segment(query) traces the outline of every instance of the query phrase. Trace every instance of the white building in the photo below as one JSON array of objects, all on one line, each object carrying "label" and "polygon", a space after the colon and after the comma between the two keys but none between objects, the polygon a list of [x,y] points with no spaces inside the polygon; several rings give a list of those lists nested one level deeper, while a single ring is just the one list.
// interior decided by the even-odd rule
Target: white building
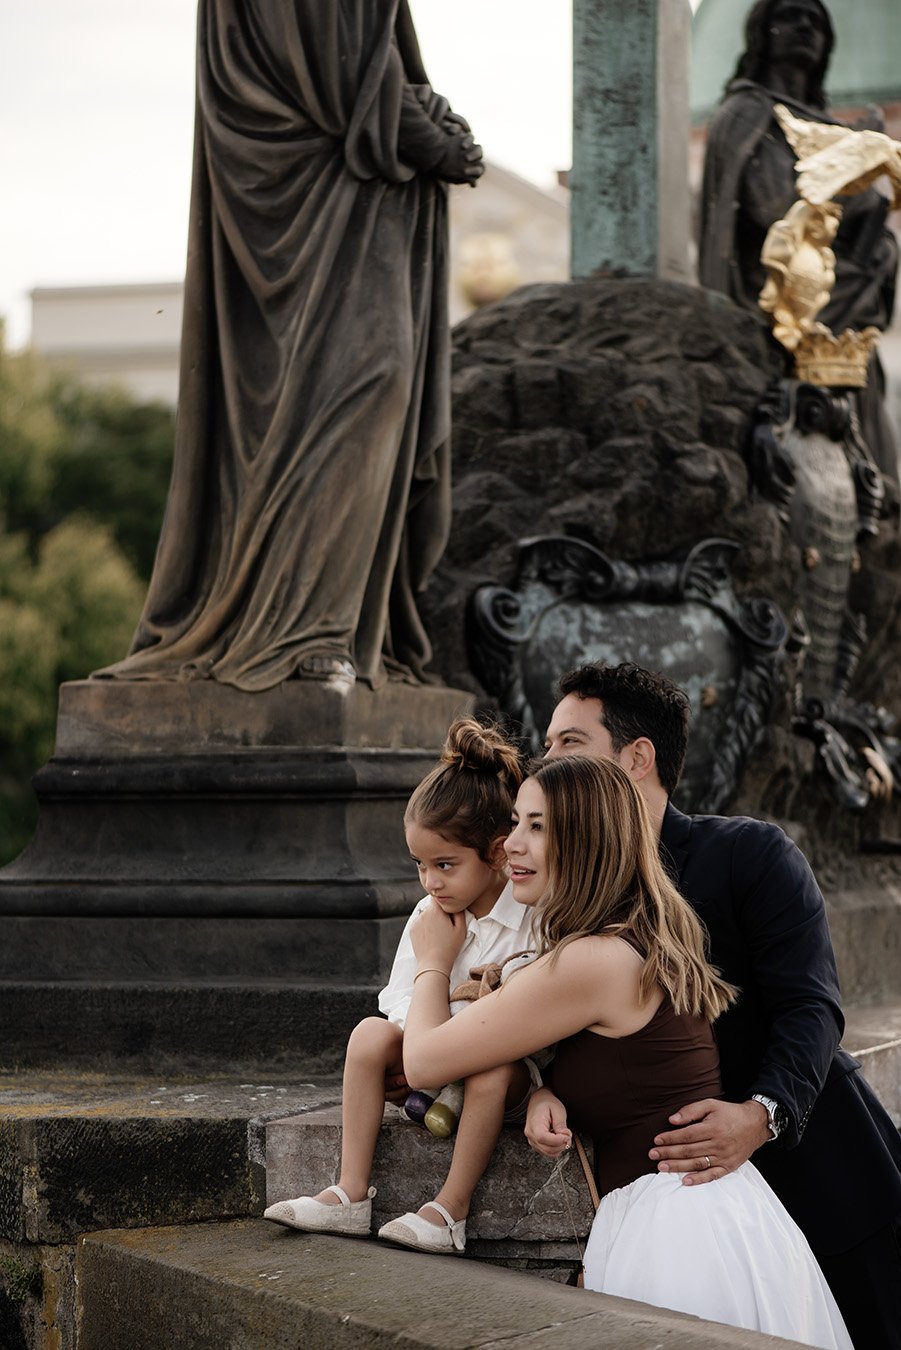
[{"label": "white building", "polygon": [[174,406],[178,387],[178,355],[182,318],[183,288],[181,282],[140,284],[56,287],[43,287],[32,290],[32,346],[51,362],[70,370],[91,385],[120,384],[141,401],[161,400]]}]

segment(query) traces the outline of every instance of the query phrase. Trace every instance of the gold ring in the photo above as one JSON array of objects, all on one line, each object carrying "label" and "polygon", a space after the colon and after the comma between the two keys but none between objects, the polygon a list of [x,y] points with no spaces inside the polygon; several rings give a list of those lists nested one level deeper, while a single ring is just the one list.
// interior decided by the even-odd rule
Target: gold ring
[{"label": "gold ring", "polygon": [[711,1160],[709,1155],[705,1155],[706,1169],[710,1170],[711,1166]]}]

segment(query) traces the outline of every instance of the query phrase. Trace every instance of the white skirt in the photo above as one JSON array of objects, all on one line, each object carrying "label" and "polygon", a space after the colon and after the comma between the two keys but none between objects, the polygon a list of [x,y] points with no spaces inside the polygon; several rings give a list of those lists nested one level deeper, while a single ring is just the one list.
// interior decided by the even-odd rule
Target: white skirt
[{"label": "white skirt", "polygon": [[680,1175],[660,1173],[641,1177],[604,1197],[595,1218],[585,1253],[585,1288],[696,1315],[705,1319],[777,1336],[826,1350],[853,1350],[843,1319],[806,1239],[756,1168],[747,1162],[721,1180],[696,1186],[683,1186]]}]

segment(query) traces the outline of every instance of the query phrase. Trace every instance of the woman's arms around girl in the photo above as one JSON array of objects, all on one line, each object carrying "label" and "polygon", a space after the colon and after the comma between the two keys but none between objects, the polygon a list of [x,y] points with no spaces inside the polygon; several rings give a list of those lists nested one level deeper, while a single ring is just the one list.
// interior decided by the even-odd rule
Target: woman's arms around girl
[{"label": "woman's arms around girl", "polygon": [[419,969],[406,1022],[403,1051],[406,1076],[411,1085],[453,1080],[513,1062],[587,1028],[609,1036],[629,1035],[644,1026],[656,1011],[663,995],[658,992],[642,1004],[639,993],[641,958],[626,942],[615,936],[593,936],[572,941],[555,954],[545,955],[511,977],[501,989],[479,1000],[450,1020],[447,1000],[448,976],[466,931],[462,916],[445,914],[435,905],[421,912],[410,933]]}]

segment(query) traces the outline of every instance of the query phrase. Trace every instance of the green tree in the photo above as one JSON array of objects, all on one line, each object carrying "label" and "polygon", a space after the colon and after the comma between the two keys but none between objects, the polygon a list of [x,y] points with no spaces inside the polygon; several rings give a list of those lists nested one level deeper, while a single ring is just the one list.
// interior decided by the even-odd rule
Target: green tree
[{"label": "green tree", "polygon": [[122,551],[143,578],[150,578],[169,482],[174,434],[174,413],[162,403],[137,403],[124,392],[114,388],[98,390],[71,381],[56,381],[50,396],[62,437],[53,456],[54,504],[60,519],[74,511],[88,510],[93,518],[109,526]]},{"label": "green tree", "polygon": [[171,456],[172,414],[164,408],[134,403],[119,391],[90,391],[44,368],[34,356],[5,354],[0,344],[0,863],[16,856],[31,835],[37,814],[29,779],[52,752],[58,687],[62,681],[81,678],[126,654],[138,618],[162,512]]}]

